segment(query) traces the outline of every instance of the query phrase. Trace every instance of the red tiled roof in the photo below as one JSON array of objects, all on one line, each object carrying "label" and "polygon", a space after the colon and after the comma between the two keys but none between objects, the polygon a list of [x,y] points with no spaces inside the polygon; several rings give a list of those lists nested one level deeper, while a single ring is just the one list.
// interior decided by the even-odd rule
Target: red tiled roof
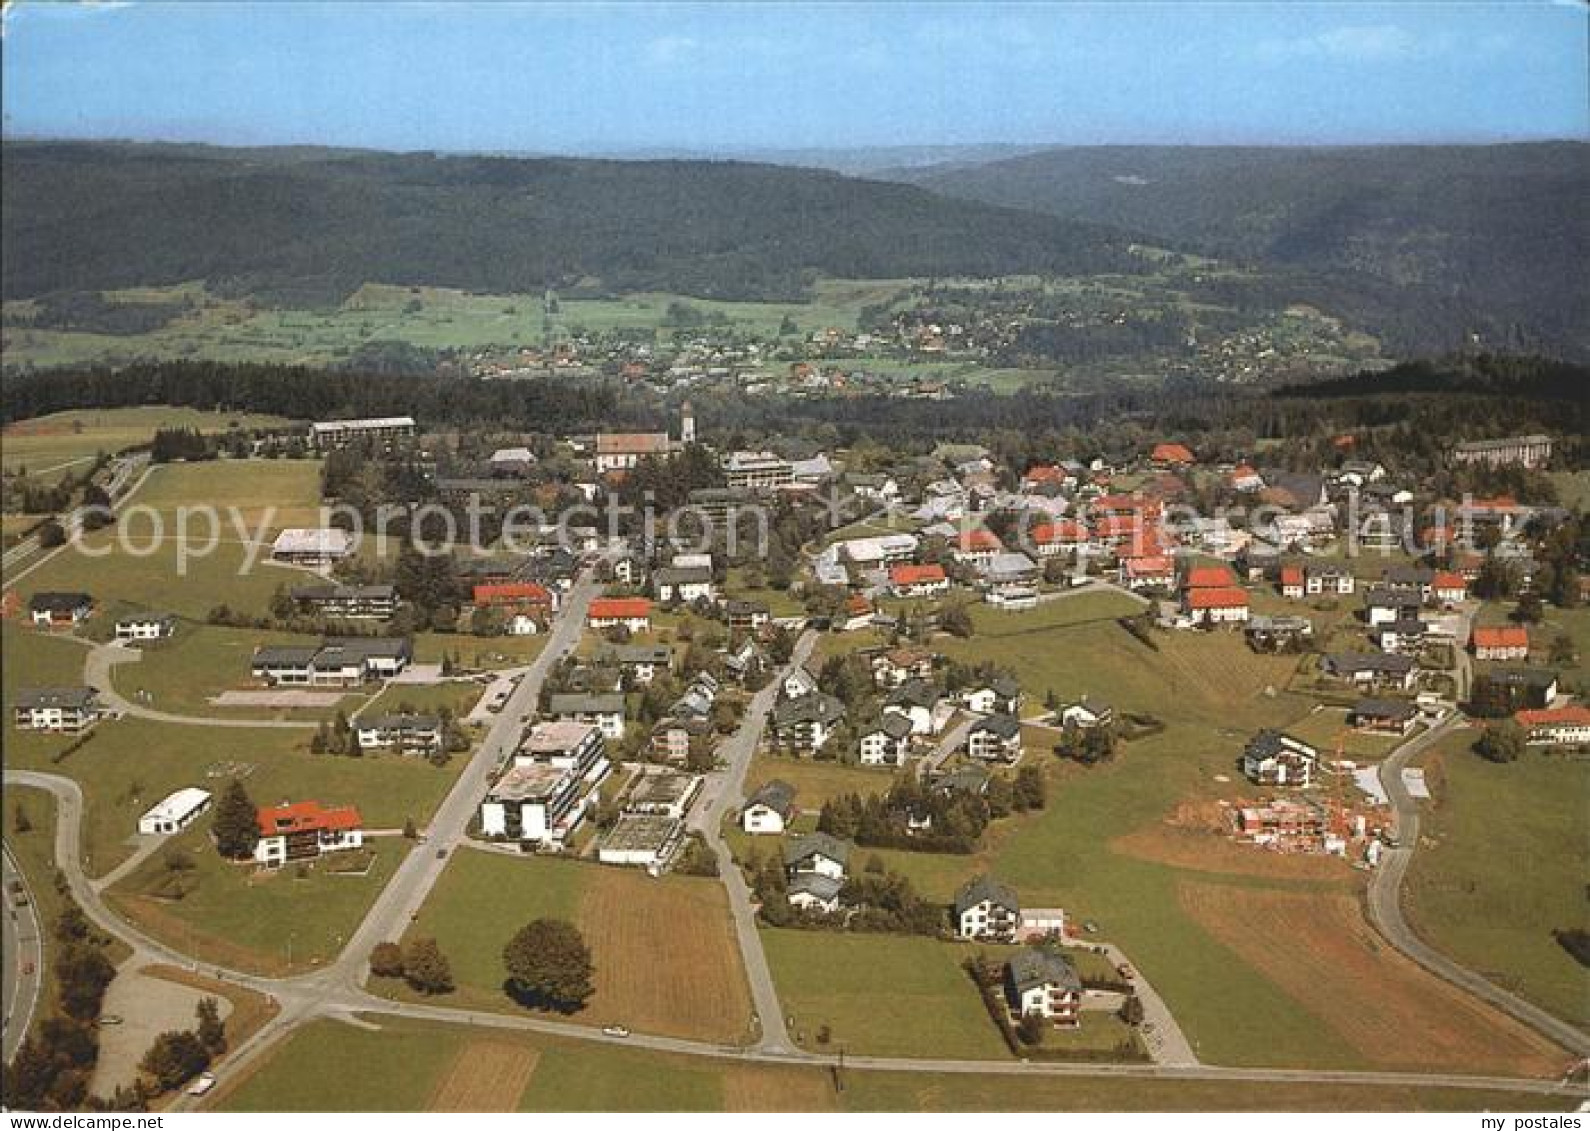
[{"label": "red tiled roof", "polygon": [[847,599],[847,611],[854,616],[869,614],[873,611],[871,603],[864,595],[856,594]]},{"label": "red tiled roof", "polygon": [[1519,725],[1527,728],[1536,726],[1567,725],[1590,726],[1590,709],[1580,704],[1572,704],[1564,707],[1549,709],[1519,710],[1514,716]]},{"label": "red tiled roof", "polygon": [[670,446],[669,436],[664,433],[600,433],[596,438],[596,450],[598,454],[617,455],[642,455],[666,452]]},{"label": "red tiled roof", "polygon": [[1025,480],[1032,483],[1063,482],[1066,473],[1062,468],[1056,465],[1038,465],[1028,469],[1024,476]]},{"label": "red tiled roof", "polygon": [[649,618],[653,606],[649,599],[641,597],[632,598],[600,598],[592,601],[589,608],[588,620]]},{"label": "red tiled roof", "polygon": [[984,528],[963,532],[959,537],[958,542],[959,549],[964,552],[971,551],[998,550],[1002,548],[1002,544],[994,533]]},{"label": "red tiled roof", "polygon": [[1491,627],[1477,627],[1473,630],[1472,639],[1476,648],[1496,648],[1529,647],[1529,639],[1527,629],[1521,626],[1495,626]]},{"label": "red tiled roof", "polygon": [[1116,537],[1129,536],[1142,529],[1143,521],[1140,515],[1133,514],[1108,514],[1096,520],[1094,526],[1094,533],[1101,537]]},{"label": "red tiled roof", "polygon": [[1190,464],[1195,462],[1194,456],[1186,446],[1178,443],[1160,443],[1154,447],[1150,458],[1155,462]]},{"label": "red tiled roof", "polygon": [[1439,571],[1432,577],[1432,589],[1438,591],[1456,589],[1467,590],[1467,581],[1458,573],[1451,571]]},{"label": "red tiled roof", "polygon": [[1184,587],[1190,589],[1219,588],[1229,588],[1235,584],[1236,579],[1231,570],[1224,565],[1191,567],[1187,572],[1183,582]]},{"label": "red tiled roof", "polygon": [[1247,594],[1242,588],[1202,588],[1190,590],[1186,595],[1190,609],[1207,609],[1247,607],[1250,601]]},{"label": "red tiled roof", "polygon": [[1304,570],[1298,566],[1284,566],[1281,571],[1280,578],[1283,587],[1304,586]]},{"label": "red tiled roof", "polygon": [[473,602],[476,606],[506,604],[552,604],[551,593],[542,585],[532,582],[484,584],[474,586],[472,592]]},{"label": "red tiled roof", "polygon": [[1036,546],[1054,543],[1078,543],[1086,540],[1088,535],[1087,529],[1082,523],[1072,520],[1062,520],[1058,522],[1036,525],[1031,532],[1031,539]]},{"label": "red tiled roof", "polygon": [[1124,559],[1124,566],[1128,574],[1133,577],[1166,576],[1173,573],[1173,562],[1166,556],[1143,556]]},{"label": "red tiled roof", "polygon": [[946,580],[946,575],[941,565],[933,564],[919,565],[907,564],[892,566],[889,574],[891,583],[899,586],[941,582]]},{"label": "red tiled roof", "polygon": [[316,801],[304,801],[257,810],[257,821],[261,836],[268,837],[294,833],[359,829],[363,824],[356,806],[326,808]]}]

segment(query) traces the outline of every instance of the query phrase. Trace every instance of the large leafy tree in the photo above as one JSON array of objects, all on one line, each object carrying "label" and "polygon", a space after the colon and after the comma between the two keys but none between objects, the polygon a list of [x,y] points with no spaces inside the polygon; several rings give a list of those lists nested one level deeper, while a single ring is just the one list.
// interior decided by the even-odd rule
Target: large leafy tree
[{"label": "large leafy tree", "polygon": [[522,1002],[570,1013],[581,1008],[594,991],[591,955],[579,930],[567,920],[545,918],[532,921],[519,931],[507,945],[503,954],[510,992]]}]

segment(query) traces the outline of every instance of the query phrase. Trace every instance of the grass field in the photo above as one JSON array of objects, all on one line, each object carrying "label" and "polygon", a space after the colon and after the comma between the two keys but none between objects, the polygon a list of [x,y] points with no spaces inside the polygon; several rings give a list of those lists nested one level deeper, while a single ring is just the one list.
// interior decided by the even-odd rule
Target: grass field
[{"label": "grass field", "polygon": [[420,663],[440,663],[445,655],[454,657],[466,668],[486,670],[525,666],[531,663],[545,647],[545,635],[482,638],[469,635],[426,632],[414,636],[415,662]]},{"label": "grass field", "polygon": [[1247,889],[1211,882],[1182,882],[1177,891],[1183,907],[1225,944],[1296,1000],[1373,1065],[1395,1069],[1556,1076],[1571,1058],[1525,1026],[1503,1015],[1395,953],[1365,923],[1356,898],[1346,892],[1327,896],[1314,892]]},{"label": "grass field", "polygon": [[[338,708],[278,708],[221,706],[211,701],[226,690],[255,687],[249,664],[254,651],[263,645],[315,643],[318,638],[254,629],[235,629],[182,621],[174,637],[142,646],[140,660],[114,665],[111,676],[119,693],[140,705],[175,714],[240,718],[332,718]],[[340,706],[351,713],[370,698],[366,692],[357,691],[343,696]],[[417,686],[405,690],[424,695],[430,688]]]},{"label": "grass field", "polygon": [[169,527],[157,542],[150,520],[129,519],[127,541],[120,545],[110,530],[87,535],[80,546],[69,546],[31,574],[17,588],[24,598],[42,590],[84,591],[93,595],[101,607],[96,616],[113,620],[117,613],[137,609],[169,612],[192,621],[202,622],[220,604],[253,615],[265,614],[277,587],[303,584],[313,577],[304,571],[269,564],[267,544],[256,555],[251,568],[246,568],[248,548],[235,537],[219,542],[211,553],[201,552],[208,539],[192,526],[186,539]]},{"label": "grass field", "polygon": [[[243,537],[234,523],[242,522],[251,536],[264,529],[267,544],[283,526],[320,526],[320,461],[316,459],[282,460],[259,459],[229,460],[158,466],[135,498],[134,505],[171,515],[180,507],[214,506],[223,512],[221,538],[232,539]],[[205,537],[207,528],[194,525],[189,529]]]},{"label": "grass field", "polygon": [[[568,1041],[536,1034],[430,1024],[373,1016],[377,1031],[321,1020],[298,1030],[237,1079],[223,1079],[206,1106],[221,1111],[427,1111],[451,1096],[476,1100],[473,1110],[522,1111],[1035,1111],[1567,1111],[1572,1098],[1422,1087],[1359,1087],[1333,1084],[1215,1083],[1158,1080],[845,1070],[841,1092],[828,1068],[756,1065]],[[482,1080],[473,1090],[460,1087],[460,1068],[477,1055],[514,1068],[514,1077],[494,1087]],[[531,1065],[528,1083],[513,1091],[528,1061]]]},{"label": "grass field", "polygon": [[[611,868],[569,861],[460,850],[422,908],[410,934],[435,937],[452,964],[459,990],[445,1000],[470,1008],[514,1012],[521,1010],[503,991],[502,949],[518,929],[539,916],[575,921],[592,950],[597,992],[575,1019],[593,1025],[622,1023],[638,1031],[732,1043],[743,1041],[749,1032],[751,1005],[723,889],[715,880],[677,876],[654,880],[638,870]],[[382,988],[402,996],[408,991],[390,984]]]},{"label": "grass field", "polygon": [[129,408],[70,411],[13,423],[0,432],[0,459],[7,474],[22,469],[42,478],[52,478],[51,469],[57,474],[86,469],[87,463],[102,452],[109,454],[151,440],[158,429],[180,427],[208,433],[226,432],[234,427],[246,429],[280,427],[289,423],[285,418],[245,413],[208,413],[196,409],[165,406],[150,406]]},{"label": "grass field", "polygon": [[1516,764],[1494,765],[1472,753],[1473,731],[1444,740],[1426,763],[1436,798],[1421,829],[1428,842],[1416,857],[1408,884],[1410,919],[1422,937],[1488,978],[1578,1025],[1590,1024],[1590,972],[1575,962],[1552,938],[1553,929],[1590,928],[1585,892],[1584,862],[1590,855],[1590,829],[1584,817],[1590,810],[1590,764],[1530,750]]},{"label": "grass field", "polygon": [[[215,852],[208,837],[209,818],[202,819],[112,888],[109,897],[118,912],[152,935],[199,959],[259,974],[278,976],[307,971],[335,957],[413,843],[398,837],[366,839],[375,860],[366,875],[338,874],[329,867],[338,857],[330,856],[300,873],[295,865],[269,872],[226,862]],[[180,899],[163,898],[157,885],[168,869],[167,852],[179,849],[193,865],[190,890]]]},{"label": "grass field", "polygon": [[825,1024],[831,1031],[831,1047],[859,1055],[971,1058],[1000,1058],[1009,1055],[974,986],[959,963],[972,952],[965,947],[929,938],[791,930],[762,930],[761,936],[792,1034],[806,1049],[818,1048],[818,1032]]}]

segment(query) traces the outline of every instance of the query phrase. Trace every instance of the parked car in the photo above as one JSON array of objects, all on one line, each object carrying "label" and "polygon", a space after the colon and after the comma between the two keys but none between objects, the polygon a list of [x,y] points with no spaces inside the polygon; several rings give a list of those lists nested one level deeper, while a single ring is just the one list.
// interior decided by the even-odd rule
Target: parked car
[{"label": "parked car", "polygon": [[193,1096],[200,1096],[205,1094],[215,1086],[216,1078],[213,1073],[207,1071],[200,1074],[187,1089],[187,1094]]},{"label": "parked car", "polygon": [[616,1037],[625,1038],[631,1035],[631,1030],[623,1025],[607,1025],[601,1030],[605,1035]]}]

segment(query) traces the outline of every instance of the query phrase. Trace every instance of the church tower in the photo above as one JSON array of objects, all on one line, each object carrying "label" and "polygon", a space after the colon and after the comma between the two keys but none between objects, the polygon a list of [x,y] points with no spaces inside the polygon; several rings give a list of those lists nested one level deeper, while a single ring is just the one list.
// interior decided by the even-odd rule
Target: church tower
[{"label": "church tower", "polygon": [[680,441],[682,445],[696,442],[695,420],[692,406],[688,400],[683,403],[681,410],[681,422]]}]

